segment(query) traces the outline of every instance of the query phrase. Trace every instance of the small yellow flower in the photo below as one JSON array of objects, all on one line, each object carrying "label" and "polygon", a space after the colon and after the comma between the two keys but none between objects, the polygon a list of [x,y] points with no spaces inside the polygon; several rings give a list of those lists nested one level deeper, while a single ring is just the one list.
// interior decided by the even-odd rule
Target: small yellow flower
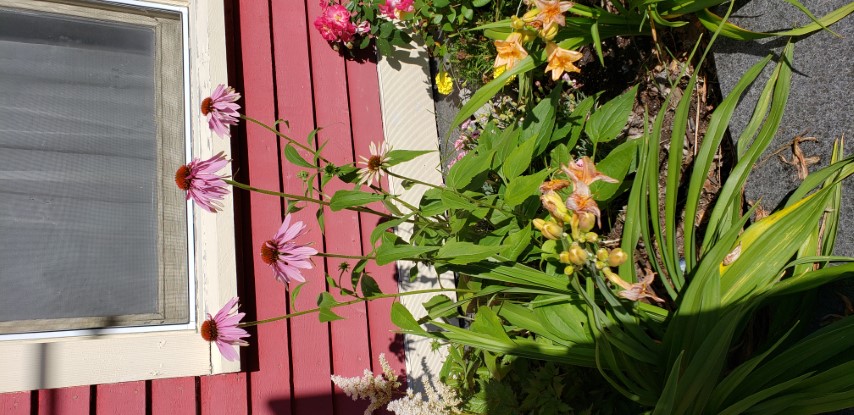
[{"label": "small yellow flower", "polygon": [[[499,67],[495,67],[493,70],[493,79],[497,78],[506,71],[506,66],[501,66]],[[511,82],[516,79],[516,75],[511,75],[505,83],[505,85],[510,83]]]},{"label": "small yellow flower", "polygon": [[453,90],[453,78],[449,75],[447,71],[442,70],[435,76],[435,82],[438,92],[443,95],[449,95]]},{"label": "small yellow flower", "polygon": [[554,43],[549,42],[547,45],[546,49],[548,56],[548,64],[544,72],[552,71],[552,79],[555,81],[559,79],[564,72],[580,72],[580,69],[576,67],[573,63],[579,61],[583,56],[583,54],[579,52],[561,48]]}]

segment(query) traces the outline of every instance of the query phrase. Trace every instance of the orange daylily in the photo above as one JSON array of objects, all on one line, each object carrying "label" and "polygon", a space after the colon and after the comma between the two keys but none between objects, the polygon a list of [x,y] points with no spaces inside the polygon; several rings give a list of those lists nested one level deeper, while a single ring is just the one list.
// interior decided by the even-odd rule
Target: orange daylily
[{"label": "orange daylily", "polygon": [[565,18],[564,13],[572,7],[573,3],[568,1],[552,0],[534,0],[536,7],[539,11],[536,20],[542,23],[542,29],[547,30],[552,25],[556,24],[560,26],[565,26]]},{"label": "orange daylily", "polygon": [[504,66],[508,70],[512,68],[520,61],[526,58],[528,54],[521,43],[522,34],[519,32],[513,32],[508,36],[506,40],[495,40],[494,43],[497,50],[497,56],[494,65],[495,69]]},{"label": "orange daylily", "polygon": [[561,48],[556,44],[551,42],[547,44],[546,50],[548,55],[548,64],[545,70],[547,74],[550,70],[552,73],[552,79],[556,82],[564,72],[580,72],[580,69],[572,63],[579,61],[583,57],[582,53],[575,51]]}]

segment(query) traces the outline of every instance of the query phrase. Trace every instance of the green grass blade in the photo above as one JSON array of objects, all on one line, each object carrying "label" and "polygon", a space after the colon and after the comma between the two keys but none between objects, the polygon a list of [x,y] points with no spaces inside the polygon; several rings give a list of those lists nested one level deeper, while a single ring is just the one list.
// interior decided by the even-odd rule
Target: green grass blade
[{"label": "green grass blade", "polygon": [[697,250],[695,236],[695,229],[698,224],[694,223],[697,213],[700,197],[703,191],[703,185],[708,176],[714,157],[716,149],[720,146],[734,111],[744,92],[762,71],[771,59],[770,54],[748,70],[734,87],[732,92],[727,96],[714,112],[710,121],[705,135],[694,162],[686,198],[685,210],[686,224],[684,231],[686,271],[690,272],[696,266]]},{"label": "green grass blade", "polygon": [[747,178],[757,160],[774,137],[779,127],[788,98],[792,73],[792,66],[793,44],[789,43],[784,50],[780,61],[770,82],[775,82],[774,97],[768,116],[754,143],[746,153],[744,159],[739,160],[720,192],[708,222],[706,234],[703,243],[703,249],[706,250],[715,235],[719,235],[731,228],[733,221],[730,217],[734,208],[738,208],[742,189]]},{"label": "green grass blade", "polygon": [[652,415],[669,415],[673,413],[677,396],[678,386],[682,364],[681,364],[684,353],[680,353],[674,363],[668,376],[660,397],[653,411]]},{"label": "green grass blade", "polygon": [[697,78],[696,71],[690,79],[674,114],[671,132],[665,192],[665,237],[663,250],[668,250],[670,260],[676,262],[672,264],[665,264],[675,285],[678,289],[684,285],[684,278],[679,262],[679,255],[676,243],[677,226],[678,226],[677,210],[684,144],[689,112],[693,98],[693,94]]}]

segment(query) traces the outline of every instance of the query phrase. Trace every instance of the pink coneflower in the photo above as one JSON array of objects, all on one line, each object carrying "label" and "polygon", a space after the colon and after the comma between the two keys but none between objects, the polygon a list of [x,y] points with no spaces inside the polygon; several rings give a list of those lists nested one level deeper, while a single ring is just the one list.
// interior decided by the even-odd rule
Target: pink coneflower
[{"label": "pink coneflower", "polygon": [[313,265],[310,260],[311,255],[316,255],[319,251],[304,245],[299,245],[292,240],[300,235],[306,226],[300,220],[291,225],[291,215],[288,214],[277,232],[272,239],[264,243],[261,248],[261,254],[262,260],[273,268],[277,280],[285,284],[295,281],[303,282],[305,280],[301,273],[300,269],[312,269]]},{"label": "pink coneflower", "polygon": [[234,297],[226,303],[227,304],[212,317],[208,312],[207,319],[202,323],[201,330],[201,335],[207,342],[215,342],[219,350],[223,357],[230,361],[235,361],[239,359],[238,352],[231,346],[247,346],[249,343],[241,339],[250,336],[244,329],[237,327],[238,323],[244,317],[245,313],[237,313],[238,305],[237,306],[238,298]]},{"label": "pink coneflower", "polygon": [[390,150],[390,148],[385,141],[379,147],[373,142],[371,142],[369,147],[371,155],[368,159],[360,155],[361,163],[366,166],[362,168],[358,171],[359,179],[359,184],[372,184],[375,180],[379,181],[384,174],[384,169],[388,167],[387,164],[388,160],[387,155]]},{"label": "pink coneflower", "polygon": [[201,104],[201,113],[207,117],[209,128],[222,138],[230,137],[229,126],[237,124],[237,120],[239,116],[238,110],[240,106],[234,102],[240,99],[240,94],[236,92],[233,88],[220,84],[215,89],[210,97],[204,99]]},{"label": "pink coneflower", "polygon": [[214,213],[221,209],[220,201],[229,193],[222,175],[218,175],[217,171],[224,167],[229,161],[225,158],[224,153],[220,152],[209,159],[202,161],[198,159],[194,159],[189,163],[178,168],[175,174],[175,181],[177,186],[186,193],[186,200],[191,199],[202,208]]}]

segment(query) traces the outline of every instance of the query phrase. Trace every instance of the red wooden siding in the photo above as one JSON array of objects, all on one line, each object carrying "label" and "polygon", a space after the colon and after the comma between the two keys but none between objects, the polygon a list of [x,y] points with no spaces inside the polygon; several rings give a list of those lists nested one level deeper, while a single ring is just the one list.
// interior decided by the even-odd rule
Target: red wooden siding
[{"label": "red wooden siding", "polygon": [[[404,375],[402,344],[395,338],[389,316],[391,300],[335,310],[347,319],[322,325],[314,315],[264,325],[251,329],[250,347],[241,349],[244,370],[240,373],[0,394],[0,414],[74,415],[81,414],[280,414],[303,415],[328,414],[361,414],[367,404],[353,402],[333,386],[329,375],[359,376],[366,367],[379,372],[378,353],[385,353],[395,371]],[[279,125],[280,131],[303,143],[309,132],[321,126],[315,145],[328,142],[323,155],[337,165],[351,163],[361,155],[367,155],[370,141],[381,142],[383,135],[376,64],[370,60],[345,60],[318,35],[311,23],[320,11],[317,0],[226,0],[231,83],[245,96],[242,103],[248,116],[270,123],[279,118],[289,122]],[[350,260],[318,258],[315,269],[302,273],[308,281],[295,305],[291,303],[287,292],[258,254],[263,243],[272,237],[283,220],[284,206],[280,198],[237,191],[235,199],[238,222],[238,287],[243,309],[250,319],[262,319],[314,307],[317,295],[326,288],[325,275],[337,277],[339,264]],[[233,129],[232,146],[236,179],[260,188],[302,194],[303,186],[297,175],[302,169],[293,167],[281,156],[287,141],[260,127],[250,124]],[[310,226],[300,241],[311,242],[318,250],[349,255],[361,255],[370,249],[368,237],[378,218],[349,212],[324,211],[327,233],[323,236],[315,219],[316,207],[308,206],[293,216]],[[394,266],[367,268],[384,292],[397,292]],[[321,191],[328,194],[346,187],[331,183]]]}]

